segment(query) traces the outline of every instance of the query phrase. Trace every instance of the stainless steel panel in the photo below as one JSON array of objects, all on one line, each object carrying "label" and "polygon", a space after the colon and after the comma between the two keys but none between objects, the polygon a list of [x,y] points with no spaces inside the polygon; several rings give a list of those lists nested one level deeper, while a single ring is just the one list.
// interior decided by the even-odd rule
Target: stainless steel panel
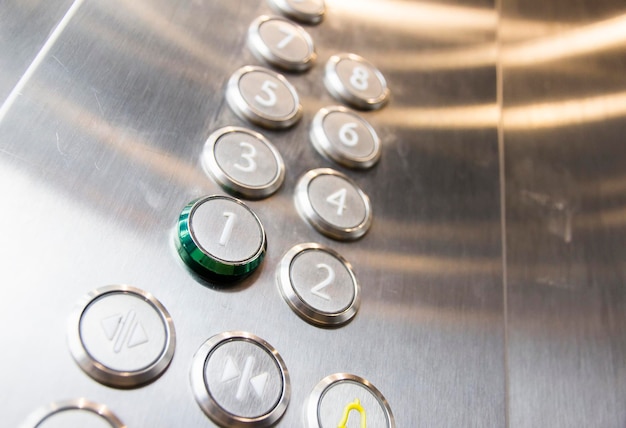
[{"label": "stainless steel panel", "polygon": [[[280,352],[291,374],[292,399],[280,426],[302,426],[303,406],[311,389],[328,374],[347,371],[368,379],[387,397],[399,427],[430,426],[505,426],[505,371],[495,52],[496,13],[491,2],[434,3],[373,1],[329,1],[328,17],[318,26],[307,28],[317,44],[319,62],[309,73],[287,75],[302,97],[304,119],[290,131],[263,131],[283,155],[287,171],[284,186],[269,199],[249,203],[265,225],[269,246],[265,262],[252,277],[229,289],[200,282],[184,268],[173,247],[174,227],[180,210],[193,198],[222,191],[203,171],[199,161],[205,139],[215,130],[225,125],[245,125],[225,105],[224,91],[229,75],[242,65],[259,63],[245,46],[246,28],[255,17],[270,12],[266,3],[156,0],[120,1],[83,1],[14,102],[6,105],[0,128],[0,188],[4,208],[0,213],[2,348],[0,371],[3,423],[13,427],[41,404],[80,396],[108,405],[129,427],[212,426],[193,399],[188,376],[193,354],[208,337],[227,330],[247,330],[267,340]],[[118,283],[130,284],[153,293],[172,314],[178,341],[172,364],[160,379],[140,389],[118,390],[102,386],[85,375],[72,360],[66,342],[65,323],[77,300],[91,289]],[[355,172],[334,166],[317,153],[308,140],[308,126],[319,108],[336,103],[323,87],[323,62],[342,50],[361,54],[382,70],[393,94],[389,105],[380,111],[363,114],[382,138],[382,159],[372,170]],[[319,329],[298,318],[281,298],[274,275],[283,254],[296,243],[317,241],[338,251],[353,265],[362,289],[362,305],[353,322],[336,330]],[[373,201],[374,222],[368,234],[358,242],[340,243],[323,237],[298,217],[292,199],[296,180],[310,168],[333,166],[351,176]]]},{"label": "stainless steel panel", "polygon": [[622,1],[526,1],[508,0],[503,2],[502,35],[504,165],[506,173],[507,320],[510,427],[625,427],[626,423],[626,296],[625,290],[626,266],[626,146],[623,141],[626,130],[626,9]]}]

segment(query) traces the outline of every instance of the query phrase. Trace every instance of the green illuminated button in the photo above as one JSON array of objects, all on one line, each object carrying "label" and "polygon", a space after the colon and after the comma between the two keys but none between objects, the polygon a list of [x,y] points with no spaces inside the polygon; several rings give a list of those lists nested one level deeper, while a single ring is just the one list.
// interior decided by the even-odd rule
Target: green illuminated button
[{"label": "green illuminated button", "polygon": [[179,255],[190,268],[202,276],[223,280],[234,280],[242,278],[251,273],[259,266],[264,257],[267,245],[264,229],[259,219],[250,208],[237,199],[227,196],[216,195],[201,198],[190,203],[184,208],[179,217],[176,244]]}]

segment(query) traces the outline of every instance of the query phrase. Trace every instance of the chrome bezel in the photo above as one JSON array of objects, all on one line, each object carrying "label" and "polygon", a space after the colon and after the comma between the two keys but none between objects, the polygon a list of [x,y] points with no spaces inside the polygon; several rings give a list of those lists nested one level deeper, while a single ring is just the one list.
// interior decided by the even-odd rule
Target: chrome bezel
[{"label": "chrome bezel", "polygon": [[126,428],[126,426],[107,406],[90,401],[84,398],[55,402],[37,409],[20,425],[20,428],[36,428],[49,417],[55,414],[71,410],[85,410],[96,414],[102,417],[106,422],[110,424],[112,428]]},{"label": "chrome bezel", "polygon": [[[281,155],[272,143],[261,134],[243,127],[228,126],[219,129],[212,133],[205,143],[202,156],[202,165],[206,173],[210,176],[225,190],[238,196],[242,196],[251,199],[260,199],[268,197],[277,191],[283,183],[285,175],[285,165]],[[260,186],[254,186],[235,179],[229,175],[220,167],[215,154],[215,146],[219,139],[228,134],[237,132],[248,134],[262,143],[270,150],[276,163],[277,173],[271,181],[264,185]]]},{"label": "chrome bezel", "polygon": [[[385,105],[388,101],[390,93],[386,80],[381,72],[372,64],[360,56],[352,53],[343,53],[332,56],[326,63],[324,77],[324,83],[328,91],[336,98],[347,103],[356,108],[364,110],[374,110],[379,109]],[[343,82],[337,71],[337,66],[343,60],[350,60],[361,63],[369,68],[374,74],[381,84],[382,90],[380,94],[374,97],[364,97],[350,90],[347,85]]]},{"label": "chrome bezel", "polygon": [[[314,325],[324,327],[337,327],[345,324],[351,320],[356,314],[360,305],[360,288],[350,263],[337,252],[323,245],[316,243],[303,243],[292,247],[283,257],[279,265],[276,277],[280,292],[286,302],[297,315],[306,321]],[[319,250],[331,255],[344,265],[348,272],[352,282],[353,290],[353,296],[349,306],[339,312],[325,312],[317,309],[304,301],[295,290],[292,282],[290,273],[292,264],[296,257],[304,252],[311,250]]]},{"label": "chrome bezel", "polygon": [[[347,167],[359,169],[366,169],[370,168],[377,163],[381,155],[381,141],[374,129],[364,118],[352,111],[342,106],[333,106],[320,109],[316,114],[312,122],[309,135],[312,143],[318,153],[327,159]],[[332,142],[326,133],[323,126],[325,118],[335,112],[339,112],[351,115],[357,120],[365,126],[373,140],[374,146],[372,151],[369,155],[361,157],[353,157],[348,155],[337,148],[337,145]]]},{"label": "chrome bezel", "polygon": [[323,20],[326,9],[324,1],[322,0],[322,8],[316,13],[308,13],[293,7],[287,0],[268,0],[270,7],[278,13],[280,13],[290,18],[305,24],[319,24]]},{"label": "chrome bezel", "polygon": [[[163,305],[151,294],[138,288],[127,285],[109,285],[91,291],[78,302],[68,321],[68,342],[71,354],[76,362],[83,371],[92,378],[105,385],[117,388],[135,388],[151,382],[158,378],[170,364],[175,350],[176,335],[173,322],[169,313]],[[108,294],[132,294],[148,303],[157,313],[162,320],[165,333],[165,342],[161,352],[154,362],[140,370],[132,371],[123,371],[112,369],[96,359],[86,350],[83,344],[80,332],[80,325],[83,315],[91,303]]]},{"label": "chrome bezel", "polygon": [[380,404],[387,419],[387,428],[395,428],[395,420],[388,402],[382,394],[372,383],[365,379],[356,375],[345,373],[337,373],[328,376],[321,380],[314,388],[311,392],[308,399],[305,403],[304,410],[304,419],[306,428],[321,428],[319,417],[319,408],[322,399],[326,392],[336,384],[346,382],[356,383],[362,385],[372,393]]},{"label": "chrome bezel", "polygon": [[[249,65],[240,68],[232,75],[227,84],[226,93],[226,100],[230,107],[237,116],[241,118],[268,129],[284,129],[294,125],[302,117],[302,107],[296,90],[283,75],[263,67]],[[285,86],[292,97],[294,102],[294,109],[288,114],[284,116],[275,116],[269,115],[248,103],[243,96],[239,88],[239,81],[245,74],[256,72],[264,73],[278,80]]]},{"label": "chrome bezel", "polygon": [[[331,238],[339,240],[348,241],[359,239],[366,234],[372,223],[372,210],[370,201],[368,197],[353,180],[338,171],[328,168],[319,168],[306,172],[300,179],[296,185],[294,196],[295,205],[299,215],[321,233]],[[315,210],[309,198],[308,192],[309,186],[314,179],[323,175],[333,175],[341,178],[353,186],[359,195],[364,205],[365,211],[364,218],[359,224],[345,228],[337,226],[324,218]]]},{"label": "chrome bezel", "polygon": [[[287,71],[304,71],[310,69],[314,63],[317,57],[313,40],[309,33],[301,26],[285,18],[280,17],[263,15],[255,19],[248,28],[248,45],[252,53],[260,60]],[[263,40],[260,31],[261,26],[270,21],[280,21],[291,25],[306,44],[308,49],[308,54],[301,60],[294,61],[279,55]]]},{"label": "chrome bezel", "polygon": [[[192,390],[197,403],[203,411],[212,421],[221,426],[236,427],[252,426],[257,427],[268,427],[276,423],[283,415],[289,403],[291,389],[289,374],[283,359],[274,347],[261,338],[251,333],[240,331],[231,331],[218,334],[205,341],[194,355],[190,372],[190,381]],[[222,408],[211,395],[205,380],[205,368],[212,351],[222,343],[237,340],[248,341],[260,346],[273,357],[281,374],[282,386],[281,396],[273,409],[263,415],[252,418],[233,415]]]}]

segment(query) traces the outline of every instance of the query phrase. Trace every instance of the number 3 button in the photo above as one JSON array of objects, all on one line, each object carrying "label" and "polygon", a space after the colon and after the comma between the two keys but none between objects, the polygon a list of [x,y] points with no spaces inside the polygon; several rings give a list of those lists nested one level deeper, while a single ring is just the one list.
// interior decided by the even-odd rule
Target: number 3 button
[{"label": "number 3 button", "polygon": [[279,153],[271,143],[261,134],[244,128],[236,127],[225,127],[214,132],[206,142],[202,156],[202,163],[205,169],[223,188],[232,193],[253,199],[258,199],[266,197],[278,190],[284,179],[285,172],[284,163]]},{"label": "number 3 button", "polygon": [[332,238],[342,240],[354,240],[363,236],[368,230],[372,222],[372,215],[370,201],[366,194],[348,177],[334,170],[325,168],[308,171],[298,182],[295,192],[295,203],[299,214],[321,233]]},{"label": "number 3 button", "polygon": [[298,316],[310,323],[321,326],[339,326],[351,320],[358,310],[360,299],[359,287],[350,265],[341,255],[327,247],[315,243],[299,244],[289,250],[282,259],[277,274],[277,279],[280,291],[285,300]]},{"label": "number 3 button", "polygon": [[250,274],[260,265],[265,255],[267,245],[265,232],[260,221],[253,211],[242,202],[231,197],[217,195],[201,198],[188,204],[179,215],[176,245],[179,254],[188,267],[208,279],[227,281],[237,280]]},{"label": "number 3 button", "polygon": [[227,85],[226,98],[230,107],[239,117],[269,129],[277,129],[290,127],[298,121],[302,114],[302,107],[295,89],[284,76],[262,67],[254,66],[245,66],[236,71],[231,77]]}]

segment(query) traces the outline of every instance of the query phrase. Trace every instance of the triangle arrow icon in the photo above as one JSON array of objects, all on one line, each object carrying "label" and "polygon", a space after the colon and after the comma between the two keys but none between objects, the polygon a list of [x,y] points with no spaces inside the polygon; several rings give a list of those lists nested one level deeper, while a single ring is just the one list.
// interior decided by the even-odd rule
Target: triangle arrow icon
[{"label": "triangle arrow icon", "polygon": [[106,318],[101,320],[101,325],[104,331],[105,335],[109,340],[113,340],[117,331],[119,326],[122,319],[122,315],[118,314]]},{"label": "triangle arrow icon", "polygon": [[264,390],[264,389],[266,385],[268,377],[268,374],[269,373],[265,372],[261,374],[254,377],[250,379],[250,382],[256,394],[259,398],[262,398]]},{"label": "triangle arrow icon", "polygon": [[227,382],[234,379],[239,377],[240,374],[238,369],[234,362],[233,362],[232,358],[228,357],[226,364],[221,380],[221,382]]},{"label": "triangle arrow icon", "polygon": [[137,322],[129,338],[127,343],[127,347],[130,348],[146,343],[149,339],[141,323]]}]

